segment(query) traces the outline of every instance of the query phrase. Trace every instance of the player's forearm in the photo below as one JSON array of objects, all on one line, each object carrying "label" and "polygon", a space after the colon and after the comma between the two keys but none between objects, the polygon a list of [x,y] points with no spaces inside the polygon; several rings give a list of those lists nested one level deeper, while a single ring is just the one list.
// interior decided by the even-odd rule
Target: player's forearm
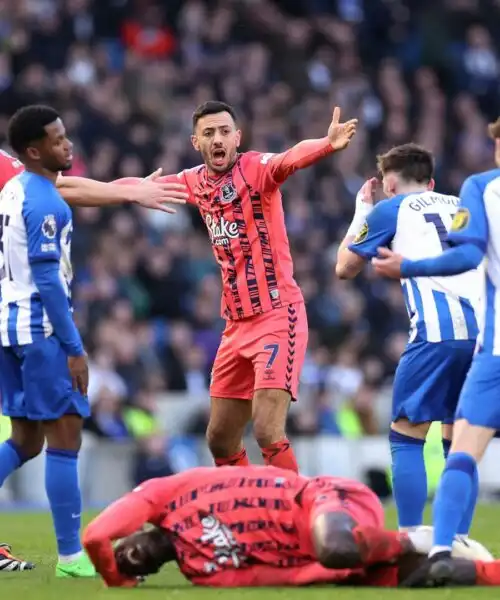
[{"label": "player's forearm", "polygon": [[[62,196],[69,205],[80,207],[93,207],[110,206],[133,202],[133,192],[131,187],[134,183],[118,185],[115,182],[107,183],[85,178],[72,177],[59,177],[57,181],[57,186]],[[142,180],[137,178],[137,183]]]},{"label": "player's forearm", "polygon": [[484,252],[477,246],[473,244],[464,244],[447,250],[437,257],[413,261],[406,259],[401,263],[401,274],[403,278],[426,276],[450,276],[459,274],[477,268],[481,262],[484,256]]},{"label": "player's forearm", "polygon": [[356,236],[348,233],[340,244],[337,254],[337,261],[335,267],[336,276],[342,279],[352,279],[356,277],[364,267],[365,262],[363,258],[357,255],[348,248],[354,241]]},{"label": "player's forearm", "polygon": [[134,533],[151,518],[150,505],[140,496],[132,493],[112,504],[90,523],[83,534],[83,545],[96,569],[108,586],[128,587],[135,585],[136,581],[119,573],[117,568],[113,545],[114,541]]},{"label": "player's forearm", "polygon": [[300,142],[285,152],[275,155],[270,159],[273,175],[276,182],[282,182],[293,173],[298,170],[309,167],[328,155],[333,154],[334,150],[331,145],[329,139],[325,137],[326,138],[305,140]]},{"label": "player's forearm", "polygon": [[82,339],[74,322],[72,314],[70,310],[67,296],[60,280],[59,269],[59,263],[55,261],[49,262],[36,262],[31,265],[33,280],[37,288],[48,318],[54,330],[54,334],[59,340],[65,351],[71,356],[80,356],[84,354]]}]

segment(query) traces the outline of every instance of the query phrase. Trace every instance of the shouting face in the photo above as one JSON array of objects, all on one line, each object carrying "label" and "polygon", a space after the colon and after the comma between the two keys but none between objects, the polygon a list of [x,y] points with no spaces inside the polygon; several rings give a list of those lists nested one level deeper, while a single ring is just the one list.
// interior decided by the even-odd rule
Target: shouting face
[{"label": "shouting face", "polygon": [[200,118],[196,124],[195,131],[192,137],[192,142],[195,149],[201,153],[204,161],[211,173],[216,174],[223,173],[232,167],[236,159],[237,152],[241,139],[241,131],[237,128],[232,116],[226,111],[207,115]]}]

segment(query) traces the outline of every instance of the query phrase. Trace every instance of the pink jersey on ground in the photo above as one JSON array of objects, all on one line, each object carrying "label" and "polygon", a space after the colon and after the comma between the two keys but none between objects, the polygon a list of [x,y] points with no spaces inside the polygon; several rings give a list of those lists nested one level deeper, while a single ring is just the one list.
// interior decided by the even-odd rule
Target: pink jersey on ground
[{"label": "pink jersey on ground", "polygon": [[[376,516],[380,502],[363,484],[347,479],[326,477],[310,479],[287,470],[252,466],[250,467],[198,468],[165,478],[150,480],[105,510],[87,529],[84,536],[84,544],[98,571],[109,585],[133,585],[134,581],[118,574],[111,541],[133,533],[147,521],[171,533],[182,573],[195,584],[213,586],[301,585],[316,582],[338,582],[354,575],[361,575],[363,570],[328,570],[316,561],[311,541],[311,519],[323,509],[357,511],[357,518],[369,525],[380,525],[380,519]],[[359,511],[358,498],[367,510]]]},{"label": "pink jersey on ground", "polygon": [[318,140],[306,140],[280,154],[262,153],[251,151],[239,155],[233,167],[225,173],[218,176],[210,176],[205,165],[183,171],[177,175],[161,177],[157,181],[180,181],[187,185],[191,202],[197,206],[208,230],[214,254],[221,270],[223,284],[222,315],[225,319],[235,320],[250,317],[303,300],[302,294],[293,276],[293,266],[285,224],[280,185],[296,170],[307,167],[333,152],[328,138]]}]

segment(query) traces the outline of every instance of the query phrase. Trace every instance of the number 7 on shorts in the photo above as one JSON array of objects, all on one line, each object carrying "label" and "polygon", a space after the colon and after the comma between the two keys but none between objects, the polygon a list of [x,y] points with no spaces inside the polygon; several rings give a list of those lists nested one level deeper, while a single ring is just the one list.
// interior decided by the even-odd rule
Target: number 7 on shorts
[{"label": "number 7 on shorts", "polygon": [[278,354],[279,348],[279,344],[268,344],[264,346],[264,350],[269,351],[270,351],[270,355],[265,368],[267,369],[271,369],[273,364],[275,361]]}]

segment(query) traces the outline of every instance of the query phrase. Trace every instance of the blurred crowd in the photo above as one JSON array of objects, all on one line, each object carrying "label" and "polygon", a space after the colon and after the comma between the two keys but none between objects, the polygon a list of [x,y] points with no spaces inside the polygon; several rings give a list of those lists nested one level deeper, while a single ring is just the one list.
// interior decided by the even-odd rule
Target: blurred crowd
[{"label": "blurred crowd", "polygon": [[[78,0],[0,0],[0,143],[4,145],[7,119],[22,104],[46,101],[59,109],[77,149],[72,173],[105,181],[124,176],[144,176],[159,166],[168,174],[199,163],[190,143],[191,114],[196,105],[208,99],[221,99],[235,106],[244,132],[244,148],[277,152],[305,138],[325,136],[333,105],[341,105],[344,118],[358,117],[362,126],[348,151],[297,174],[283,188],[287,224],[294,255],[296,276],[306,297],[310,327],[310,345],[302,383],[301,400],[290,414],[291,433],[375,434],[388,425],[381,407],[387,400],[391,376],[406,341],[407,320],[398,285],[374,278],[369,269],[355,283],[336,280],[332,269],[336,249],[352,216],[355,195],[365,178],[375,173],[375,155],[395,144],[415,140],[435,152],[437,185],[442,192],[456,192],[466,175],[492,165],[492,151],[485,124],[499,115],[500,0]],[[202,432],[206,416],[209,375],[223,325],[219,317],[220,281],[203,223],[194,209],[182,207],[174,217],[127,207],[114,210],[84,209],[75,212],[76,315],[92,359],[92,419],[88,426],[95,434],[116,439],[143,438],[152,454],[162,429],[154,409],[159,392],[185,391],[199,404],[187,431]]]}]

